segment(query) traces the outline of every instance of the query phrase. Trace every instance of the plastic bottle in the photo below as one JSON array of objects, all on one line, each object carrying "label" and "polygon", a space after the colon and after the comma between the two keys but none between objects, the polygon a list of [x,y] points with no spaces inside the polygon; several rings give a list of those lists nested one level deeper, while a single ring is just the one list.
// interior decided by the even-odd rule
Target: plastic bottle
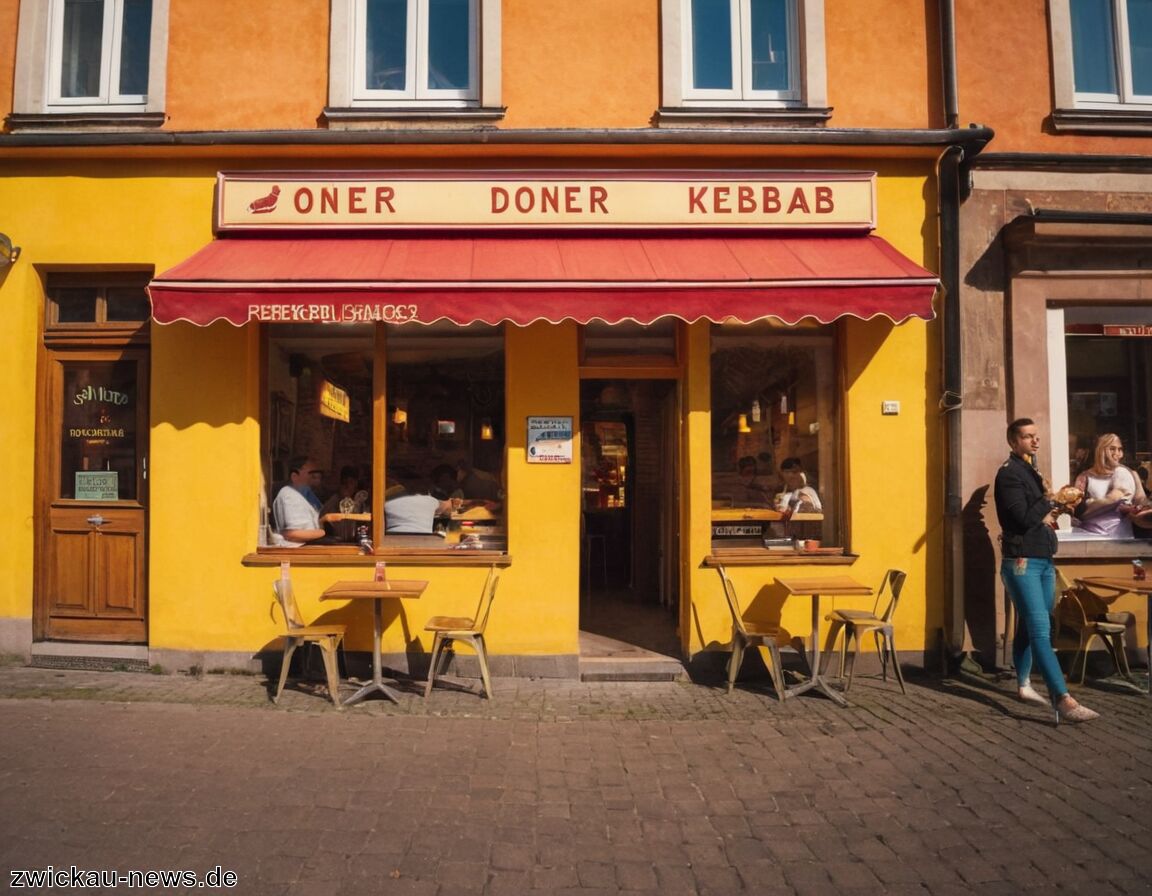
[{"label": "plastic bottle", "polygon": [[386,565],[385,561],[377,561],[375,565],[374,581],[378,582],[382,582],[386,580]]},{"label": "plastic bottle", "polygon": [[1136,559],[1132,560],[1133,576],[1134,581],[1144,581],[1146,578],[1146,571],[1140,559]]}]

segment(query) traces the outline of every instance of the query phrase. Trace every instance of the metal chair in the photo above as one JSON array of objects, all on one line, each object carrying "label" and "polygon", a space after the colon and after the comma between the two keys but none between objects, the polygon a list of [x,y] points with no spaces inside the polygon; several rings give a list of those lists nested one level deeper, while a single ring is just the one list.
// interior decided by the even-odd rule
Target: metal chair
[{"label": "metal chair", "polygon": [[278,686],[272,701],[277,704],[285,685],[292,656],[300,644],[313,643],[320,647],[330,696],[335,705],[340,706],[338,691],[339,677],[337,651],[344,638],[346,625],[309,625],[304,622],[295,601],[291,580],[280,579],[273,582],[275,597],[285,619],[285,644]]},{"label": "metal chair", "polygon": [[750,646],[767,648],[769,657],[768,672],[778,698],[782,703],[785,698],[784,676],[780,653],[780,646],[789,644],[793,637],[782,627],[744,620],[734,586],[722,565],[717,567],[732,620],[732,652],[728,666],[727,693],[731,694],[742,663],[745,649]]},{"label": "metal chair", "polygon": [[458,640],[467,643],[476,651],[484,692],[488,699],[492,700],[492,690],[488,666],[484,634],[499,579],[499,575],[494,564],[489,571],[475,615],[471,617],[436,616],[429,619],[423,630],[434,633],[434,638],[425,693],[426,698],[431,694],[439,664],[445,652]]},{"label": "metal chair", "polygon": [[[831,623],[826,643],[828,651],[834,646],[840,630],[844,629],[844,638],[841,646],[840,669],[839,676],[843,680],[847,661],[847,679],[844,690],[846,694],[851,686],[855,660],[861,634],[873,632],[881,662],[883,679],[887,681],[887,665],[890,657],[902,692],[907,694],[895,647],[893,620],[906,578],[906,572],[890,568],[886,573],[877,594],[872,612],[847,609],[834,610],[825,616],[825,621]],[[857,643],[848,659],[849,643],[852,639]],[[887,598],[887,603],[881,613],[880,607]]]},{"label": "metal chair", "polygon": [[1074,678],[1077,660],[1082,668],[1078,683],[1083,684],[1085,680],[1088,652],[1094,640],[1099,638],[1113,661],[1116,671],[1128,681],[1133,681],[1126,654],[1124,637],[1127,627],[1135,618],[1130,612],[1109,612],[1108,603],[1125,592],[1109,589],[1105,595],[1098,594],[1090,585],[1079,579],[1070,584],[1063,572],[1057,569],[1057,592],[1059,599],[1057,614],[1060,625],[1074,632],[1079,639],[1069,672],[1069,679]]}]

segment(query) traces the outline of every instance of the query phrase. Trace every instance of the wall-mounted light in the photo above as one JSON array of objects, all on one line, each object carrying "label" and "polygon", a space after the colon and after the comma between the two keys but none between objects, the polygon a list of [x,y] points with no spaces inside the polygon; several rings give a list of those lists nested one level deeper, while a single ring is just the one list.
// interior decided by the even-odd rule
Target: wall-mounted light
[{"label": "wall-mounted light", "polygon": [[0,233],[0,264],[12,264],[18,259],[21,252],[20,247],[14,246],[10,238],[5,233]]},{"label": "wall-mounted light", "polygon": [[486,418],[483,418],[480,426],[480,440],[493,440],[494,435],[493,427],[490,419]]},{"label": "wall-mounted light", "polygon": [[748,423],[748,415],[743,413],[738,415],[738,433],[750,433],[751,429]]},{"label": "wall-mounted light", "polygon": [[408,417],[407,410],[398,405],[393,409],[392,422],[397,425],[402,425],[407,423]]}]

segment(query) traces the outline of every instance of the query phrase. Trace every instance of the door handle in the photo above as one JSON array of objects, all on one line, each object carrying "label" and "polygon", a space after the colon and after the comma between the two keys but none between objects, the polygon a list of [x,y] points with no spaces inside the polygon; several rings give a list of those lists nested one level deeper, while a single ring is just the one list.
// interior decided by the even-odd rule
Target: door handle
[{"label": "door handle", "polygon": [[87,518],[87,523],[96,527],[102,526],[107,521],[100,514],[96,514]]}]

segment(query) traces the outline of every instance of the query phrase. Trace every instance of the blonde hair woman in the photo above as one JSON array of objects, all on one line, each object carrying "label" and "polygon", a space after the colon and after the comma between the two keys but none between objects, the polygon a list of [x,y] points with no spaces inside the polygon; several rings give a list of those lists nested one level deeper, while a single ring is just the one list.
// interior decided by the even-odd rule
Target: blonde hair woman
[{"label": "blonde hair woman", "polygon": [[1123,445],[1118,435],[1106,432],[1097,439],[1092,466],[1082,472],[1077,478],[1075,484],[1085,495],[1079,514],[1082,531],[1118,539],[1133,538],[1131,514],[1139,510],[1146,501],[1145,493],[1135,473],[1121,463],[1123,456]]}]

